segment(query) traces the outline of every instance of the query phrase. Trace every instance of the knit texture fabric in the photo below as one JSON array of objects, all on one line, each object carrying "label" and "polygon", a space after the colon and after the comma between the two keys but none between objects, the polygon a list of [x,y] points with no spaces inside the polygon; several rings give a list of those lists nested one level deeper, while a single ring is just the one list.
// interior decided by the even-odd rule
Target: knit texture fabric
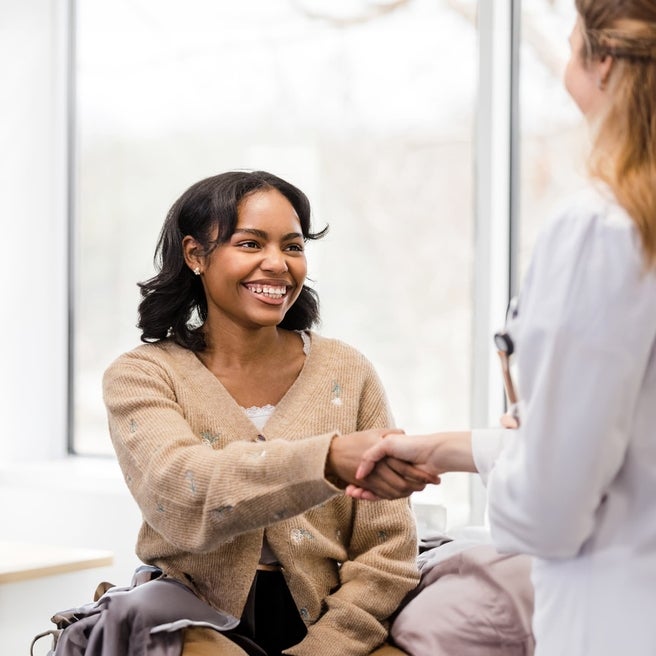
[{"label": "knit texture fabric", "polygon": [[169,341],[143,345],[119,357],[105,372],[103,386],[111,436],[125,480],[145,519],[137,541],[137,556],[184,582],[213,607],[240,617],[260,558],[264,534],[282,566],[283,573],[302,618],[309,627],[305,640],[285,653],[301,656],[357,656],[367,654],[387,638],[387,619],[418,581],[415,523],[408,500],[376,503],[352,500],[323,477],[330,440],[338,434],[394,425],[384,391],[370,362],[351,346],[311,333],[312,347],[299,377],[278,404],[261,435],[220,382],[192,352]]}]

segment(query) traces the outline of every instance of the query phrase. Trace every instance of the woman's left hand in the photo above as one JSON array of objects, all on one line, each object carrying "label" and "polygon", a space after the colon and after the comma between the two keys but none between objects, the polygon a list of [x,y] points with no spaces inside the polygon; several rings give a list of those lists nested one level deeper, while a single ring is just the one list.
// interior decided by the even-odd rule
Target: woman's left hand
[{"label": "woman's left hand", "polygon": [[500,423],[502,427],[509,429],[517,429],[519,426],[519,422],[517,417],[513,412],[509,412],[502,415],[500,419]]}]

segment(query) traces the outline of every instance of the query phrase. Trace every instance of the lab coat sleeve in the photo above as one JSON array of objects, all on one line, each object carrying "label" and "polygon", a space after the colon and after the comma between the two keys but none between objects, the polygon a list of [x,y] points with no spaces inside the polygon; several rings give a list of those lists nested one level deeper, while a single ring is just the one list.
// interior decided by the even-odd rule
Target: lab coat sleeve
[{"label": "lab coat sleeve", "polygon": [[536,249],[530,275],[530,286],[520,299],[517,348],[519,383],[522,406],[521,427],[510,436],[488,475],[489,516],[493,540],[501,551],[528,553],[543,558],[565,558],[575,556],[594,529],[595,516],[604,500],[605,491],[621,469],[631,431],[632,417],[656,334],[656,290],[654,273],[646,272],[637,235],[630,219],[617,207],[615,214],[601,211],[563,216],[546,231]]},{"label": "lab coat sleeve", "polygon": [[472,430],[472,450],[475,465],[484,485],[487,485],[489,475],[493,468],[496,461],[504,447],[508,444],[509,429],[478,429]]}]

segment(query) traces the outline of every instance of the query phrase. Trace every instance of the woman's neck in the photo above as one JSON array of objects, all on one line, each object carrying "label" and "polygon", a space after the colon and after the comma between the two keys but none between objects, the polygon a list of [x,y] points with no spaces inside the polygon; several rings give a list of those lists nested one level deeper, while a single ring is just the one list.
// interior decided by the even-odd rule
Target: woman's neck
[{"label": "woman's neck", "polygon": [[222,327],[218,329],[207,329],[205,335],[207,347],[203,353],[203,360],[208,359],[221,368],[242,367],[254,362],[261,362],[277,355],[289,348],[289,332],[274,326],[252,330],[232,325]]},{"label": "woman's neck", "polygon": [[274,327],[251,331],[222,330],[220,334],[212,332],[205,335],[209,347],[197,356],[207,369],[213,373],[237,402],[244,407],[271,405],[276,405],[298,377],[306,360],[302,341],[298,335],[290,331]]}]

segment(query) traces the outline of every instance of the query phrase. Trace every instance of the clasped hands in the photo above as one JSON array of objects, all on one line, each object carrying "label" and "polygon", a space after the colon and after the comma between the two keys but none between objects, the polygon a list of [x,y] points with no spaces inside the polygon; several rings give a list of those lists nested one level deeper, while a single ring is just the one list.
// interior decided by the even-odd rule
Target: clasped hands
[{"label": "clasped hands", "polygon": [[[423,435],[407,436],[400,429],[371,429],[333,438],[326,463],[326,473],[341,482],[347,495],[357,499],[373,500],[402,498],[424,489],[427,484],[439,484],[441,475],[448,472],[477,472],[473,455],[470,431],[442,432]],[[514,416],[507,414],[501,418],[501,425],[508,429],[518,429],[518,422]]]},{"label": "clasped hands", "polygon": [[415,449],[402,447],[418,446],[417,437],[407,438],[401,429],[371,429],[333,438],[327,459],[326,470],[329,477],[343,482],[346,493],[355,498],[373,500],[403,498],[423,489],[428,483],[436,484],[440,482],[439,473],[422,461],[422,454]]}]

